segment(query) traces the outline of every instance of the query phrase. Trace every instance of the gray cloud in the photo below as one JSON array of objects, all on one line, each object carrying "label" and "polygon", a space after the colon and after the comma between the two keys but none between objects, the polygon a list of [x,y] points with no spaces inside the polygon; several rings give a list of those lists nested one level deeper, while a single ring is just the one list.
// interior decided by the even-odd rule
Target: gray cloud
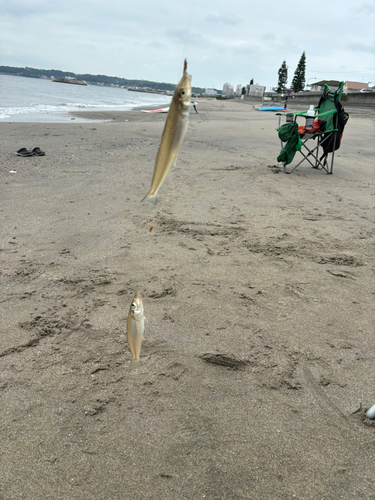
[{"label": "gray cloud", "polygon": [[205,17],[205,19],[208,23],[219,24],[230,26],[236,26],[240,24],[242,22],[240,18],[235,14],[231,12],[222,13],[218,13],[210,14]]},{"label": "gray cloud", "polygon": [[267,41],[272,41],[276,40],[276,35],[273,33],[265,33],[261,35],[261,39]]},{"label": "gray cloud", "polygon": [[365,15],[371,15],[375,13],[375,5],[373,4],[367,3],[369,4],[363,4],[355,8],[354,12],[356,15],[360,15],[364,14]]},{"label": "gray cloud", "polygon": [[347,43],[347,48],[353,51],[362,52],[364,53],[367,52],[373,55],[372,61],[374,66],[375,66],[375,42],[369,43],[355,41],[357,42],[352,42],[348,44]]},{"label": "gray cloud", "polygon": [[[134,2],[119,0],[67,0],[59,2],[50,0],[0,0],[0,32],[2,52],[1,64],[13,66],[28,66],[68,70],[80,73],[105,74],[130,78],[175,82],[181,71],[182,59],[187,56],[194,85],[220,87],[224,82],[245,83],[252,77],[259,83],[269,86],[277,84],[277,72],[283,60],[287,62],[291,79],[303,50],[307,57],[306,78],[314,77],[355,80],[366,69],[365,80],[375,80],[373,51],[375,40],[373,26],[374,7],[369,1],[345,11],[340,0],[325,1],[317,0],[314,5],[319,12],[324,8],[324,16],[311,16],[311,5],[295,0],[289,0],[287,16],[283,4],[277,1],[251,2],[247,0],[238,0],[234,9],[222,0],[207,0],[201,3],[187,2],[183,8],[170,0],[138,0]],[[333,22],[339,13],[339,22]]]}]

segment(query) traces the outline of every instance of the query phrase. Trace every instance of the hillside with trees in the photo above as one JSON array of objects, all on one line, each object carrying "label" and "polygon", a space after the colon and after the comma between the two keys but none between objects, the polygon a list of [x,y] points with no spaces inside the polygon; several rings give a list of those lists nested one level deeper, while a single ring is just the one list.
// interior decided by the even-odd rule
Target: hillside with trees
[{"label": "hillside with trees", "polygon": [[[81,81],[85,81],[89,84],[103,85],[107,86],[136,87],[143,89],[148,89],[166,91],[174,91],[175,87],[175,84],[160,82],[155,82],[146,80],[128,79],[103,75],[77,74],[69,71],[38,69],[28,67],[22,68],[18,67],[0,66],[0,74],[19,76],[33,78],[41,78],[45,77],[50,78],[62,78],[71,77]],[[194,87],[191,89],[195,93],[199,94],[204,92],[204,88]]]}]

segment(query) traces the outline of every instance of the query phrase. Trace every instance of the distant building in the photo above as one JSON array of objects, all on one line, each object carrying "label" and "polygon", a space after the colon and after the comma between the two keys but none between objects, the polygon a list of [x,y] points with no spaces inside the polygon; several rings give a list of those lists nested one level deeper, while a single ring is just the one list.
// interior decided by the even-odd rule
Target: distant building
[{"label": "distant building", "polygon": [[367,83],[359,82],[357,82],[345,81],[344,85],[343,90],[344,93],[357,92],[361,90],[362,89],[368,89],[369,87]]},{"label": "distant building", "polygon": [[[341,81],[329,80],[321,80],[323,81],[316,82],[311,85],[311,92],[318,92],[322,91],[325,84],[329,86],[331,90],[337,90],[337,89]],[[360,82],[344,81],[343,92],[345,93],[358,92],[362,89],[366,89],[369,88],[367,83]]]},{"label": "distant building", "polygon": [[321,80],[323,81],[316,82],[312,84],[311,85],[311,92],[318,92],[322,91],[325,84],[329,86],[331,90],[335,90],[337,89],[340,82],[339,81],[331,80]]},{"label": "distant building", "polygon": [[223,86],[223,94],[228,95],[233,95],[234,91],[234,87],[229,83],[225,83]]},{"label": "distant building", "polygon": [[242,88],[243,88],[242,84],[238,84],[236,87],[236,95],[240,96],[242,93]]},{"label": "distant building", "polygon": [[248,90],[247,93],[248,95],[253,96],[259,97],[263,97],[266,88],[267,87],[256,84],[254,85],[247,85]]},{"label": "distant building", "polygon": [[215,89],[211,88],[206,88],[204,92],[205,95],[216,95],[217,93],[217,91]]}]

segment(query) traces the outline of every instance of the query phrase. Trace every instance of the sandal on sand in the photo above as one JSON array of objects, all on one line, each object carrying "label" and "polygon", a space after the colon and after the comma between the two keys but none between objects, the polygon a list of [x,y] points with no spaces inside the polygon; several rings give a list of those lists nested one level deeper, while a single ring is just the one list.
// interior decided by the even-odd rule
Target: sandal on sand
[{"label": "sandal on sand", "polygon": [[33,156],[34,153],[29,151],[25,148],[20,148],[16,153],[16,155],[25,157],[28,156]]},{"label": "sandal on sand", "polygon": [[40,156],[44,156],[45,154],[46,153],[39,148],[40,147],[36,147],[32,150],[32,154],[35,155]]}]

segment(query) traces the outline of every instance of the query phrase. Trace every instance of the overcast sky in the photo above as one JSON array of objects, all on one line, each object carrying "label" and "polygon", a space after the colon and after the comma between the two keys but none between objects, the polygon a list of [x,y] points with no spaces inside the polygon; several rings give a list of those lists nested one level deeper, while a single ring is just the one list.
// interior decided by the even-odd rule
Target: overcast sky
[{"label": "overcast sky", "polygon": [[279,66],[286,60],[290,85],[302,52],[306,51],[306,80],[311,83],[323,79],[362,81],[375,86],[375,1],[371,0],[347,2],[336,0],[299,1],[295,0],[238,0],[234,2],[218,0],[35,0],[0,0],[0,64],[4,65],[68,71],[177,83],[181,75],[184,56],[188,58],[188,70],[193,76],[193,86],[222,88],[225,82],[244,85],[254,78],[255,83],[268,86],[277,86]]}]

